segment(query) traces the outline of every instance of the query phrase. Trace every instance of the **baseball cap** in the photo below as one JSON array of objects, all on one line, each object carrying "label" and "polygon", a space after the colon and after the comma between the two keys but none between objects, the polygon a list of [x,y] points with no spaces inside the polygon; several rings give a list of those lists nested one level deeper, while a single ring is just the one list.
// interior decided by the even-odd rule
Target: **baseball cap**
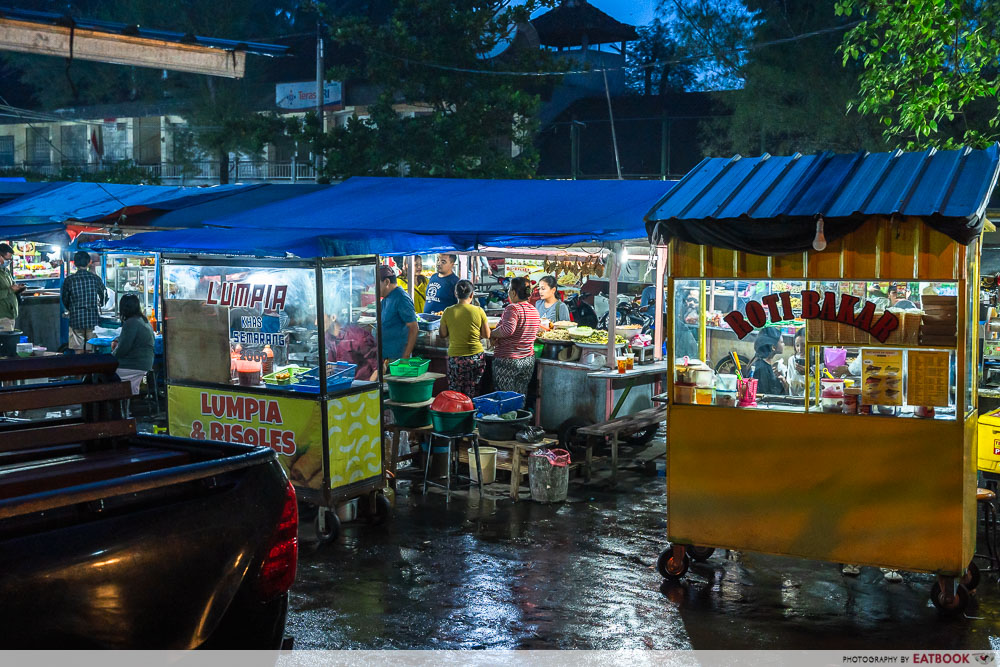
[{"label": "baseball cap", "polygon": [[380,281],[386,279],[396,279],[396,273],[393,268],[387,265],[380,265],[378,275]]}]

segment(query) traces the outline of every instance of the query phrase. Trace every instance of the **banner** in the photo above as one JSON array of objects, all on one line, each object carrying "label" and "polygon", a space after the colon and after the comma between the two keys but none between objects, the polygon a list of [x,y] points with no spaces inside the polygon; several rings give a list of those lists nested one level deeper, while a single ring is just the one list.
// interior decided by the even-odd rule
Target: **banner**
[{"label": "banner", "polygon": [[381,410],[378,390],[328,400],[329,458],[331,489],[382,475],[382,439],[380,414]]},{"label": "banner", "polygon": [[167,390],[168,398],[169,432],[172,436],[269,447],[279,454],[279,461],[295,486],[317,489],[322,488],[323,472],[321,407],[319,401],[298,398],[247,394],[220,390],[169,385]]}]

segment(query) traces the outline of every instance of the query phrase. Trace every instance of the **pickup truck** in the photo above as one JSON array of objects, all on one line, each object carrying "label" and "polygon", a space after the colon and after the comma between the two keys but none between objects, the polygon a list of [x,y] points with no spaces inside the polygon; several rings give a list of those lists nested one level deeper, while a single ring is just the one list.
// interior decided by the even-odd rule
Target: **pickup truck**
[{"label": "pickup truck", "polygon": [[[0,648],[280,648],[283,642],[288,592],[296,573],[298,512],[294,491],[270,448],[137,434],[135,421],[122,418],[121,402],[131,394],[130,385],[116,377],[117,360],[111,355],[86,355],[0,360],[0,601]],[[56,406],[78,406],[68,418],[63,410],[45,411]],[[9,417],[13,415],[41,414],[40,420]],[[37,383],[44,378],[62,378],[66,381]]]}]

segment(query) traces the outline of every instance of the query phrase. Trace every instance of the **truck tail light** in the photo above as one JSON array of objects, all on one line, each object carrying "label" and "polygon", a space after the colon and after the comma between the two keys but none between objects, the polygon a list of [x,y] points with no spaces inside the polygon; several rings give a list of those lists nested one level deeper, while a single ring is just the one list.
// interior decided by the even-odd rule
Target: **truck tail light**
[{"label": "truck tail light", "polygon": [[285,502],[278,525],[270,541],[266,556],[261,566],[258,577],[258,590],[263,600],[269,600],[288,591],[295,579],[297,566],[298,544],[297,538],[298,520],[297,500],[293,486],[289,481],[286,491]]}]

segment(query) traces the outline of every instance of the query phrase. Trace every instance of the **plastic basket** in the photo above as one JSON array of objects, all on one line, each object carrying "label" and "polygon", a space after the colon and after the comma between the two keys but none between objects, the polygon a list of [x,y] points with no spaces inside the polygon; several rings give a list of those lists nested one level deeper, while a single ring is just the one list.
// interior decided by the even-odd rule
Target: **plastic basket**
[{"label": "plastic basket", "polygon": [[[309,367],[295,366],[288,366],[279,371],[264,375],[262,377],[263,382],[270,388],[287,389],[291,389],[293,384],[299,375],[308,371]],[[281,372],[288,372],[290,376],[289,380],[285,382],[279,382],[276,377]]]},{"label": "plastic basket", "polygon": [[[327,362],[327,391],[335,391],[350,387],[353,382],[357,365],[344,362]],[[319,368],[317,367],[297,376],[295,381],[290,387],[294,390],[309,393],[319,393]]]},{"label": "plastic basket", "polygon": [[459,434],[472,433],[474,426],[474,411],[456,412],[441,412],[431,409],[430,411],[434,432],[444,434]]},{"label": "plastic basket", "polygon": [[476,411],[485,415],[497,415],[521,409],[523,408],[525,399],[524,395],[516,392],[497,391],[489,394],[474,398],[473,401]]},{"label": "plastic basket", "polygon": [[400,377],[416,377],[426,372],[430,364],[430,360],[417,357],[412,357],[408,359],[401,359],[391,362],[389,366],[390,375]]},{"label": "plastic basket", "polygon": [[429,425],[431,421],[429,409],[427,405],[419,406],[409,406],[391,405],[394,420],[396,425],[401,427],[418,428]]},{"label": "plastic basket", "polygon": [[432,396],[435,380],[433,377],[426,380],[422,380],[413,382],[387,382],[390,400],[402,403],[415,403],[429,400]]}]

